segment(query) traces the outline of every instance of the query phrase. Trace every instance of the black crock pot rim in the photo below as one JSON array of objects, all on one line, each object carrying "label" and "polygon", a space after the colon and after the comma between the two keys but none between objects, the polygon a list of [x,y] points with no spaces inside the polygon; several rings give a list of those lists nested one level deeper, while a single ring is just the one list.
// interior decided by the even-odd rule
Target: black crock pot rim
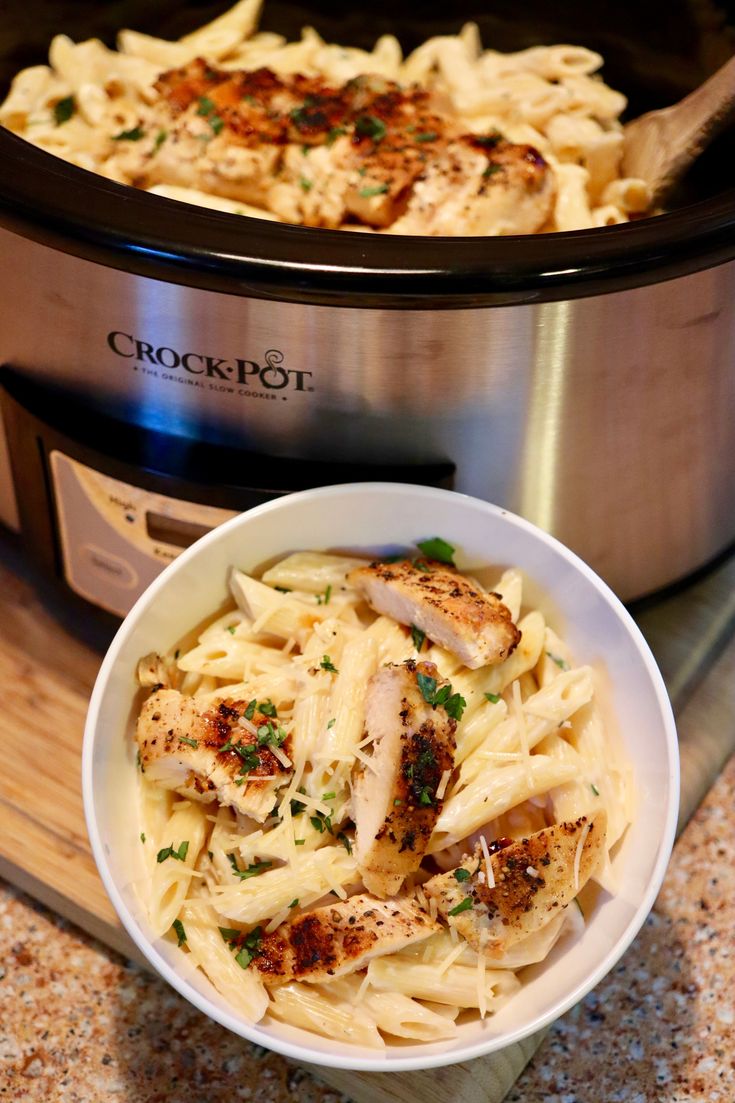
[{"label": "black crock pot rim", "polygon": [[105,265],[151,277],[220,292],[347,306],[476,306],[551,301],[624,290],[685,275],[735,259],[735,189],[669,213],[608,228],[499,238],[391,236],[306,228],[224,213],[151,195],[70,164],[0,127],[0,225],[48,246]]}]

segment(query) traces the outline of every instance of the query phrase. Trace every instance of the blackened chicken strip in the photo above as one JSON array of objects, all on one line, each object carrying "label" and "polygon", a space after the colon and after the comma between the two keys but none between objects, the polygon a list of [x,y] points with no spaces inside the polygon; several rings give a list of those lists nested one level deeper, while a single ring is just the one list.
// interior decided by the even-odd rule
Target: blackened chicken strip
[{"label": "blackened chicken strip", "polygon": [[297,980],[319,982],[360,970],[374,957],[394,953],[437,932],[441,928],[413,900],[403,899],[380,902],[365,893],[316,909],[280,926],[261,940],[254,963],[267,986],[275,986]]},{"label": "blackened chicken strip", "polygon": [[[265,208],[286,221],[314,226],[336,227],[351,219],[370,226],[408,233],[496,233],[513,232],[515,208],[518,232],[534,232],[548,219],[554,196],[553,176],[538,151],[507,142],[499,135],[465,135],[458,121],[438,109],[430,92],[414,86],[406,89],[377,75],[360,76],[337,88],[321,79],[298,74],[281,78],[265,67],[251,72],[217,70],[199,58],[183,68],[163,73],[155,85],[160,97],[141,124],[142,139],[118,144],[110,160],[121,174],[140,188],[163,184],[191,187]],[[451,227],[436,209],[445,202],[448,189],[455,197]]]},{"label": "blackened chicken strip", "polygon": [[431,705],[422,694],[418,681],[419,674],[431,678],[441,687],[434,663],[409,661],[399,666],[385,666],[370,679],[366,704],[366,730],[373,738],[371,764],[360,767],[353,784],[353,815],[356,826],[355,854],[364,884],[374,894],[383,897],[397,894],[407,875],[418,869],[443,804],[440,787],[443,777],[447,783],[453,766],[456,720],[448,716],[444,707]]},{"label": "blackened chicken strip", "polygon": [[290,779],[292,771],[280,758],[288,759],[290,738],[284,738],[277,721],[255,709],[254,702],[226,700],[202,710],[195,699],[171,689],[159,689],[146,700],[139,715],[136,732],[140,764],[148,780],[189,798],[204,802],[218,801],[260,821],[265,820],[273,806],[277,789]]}]

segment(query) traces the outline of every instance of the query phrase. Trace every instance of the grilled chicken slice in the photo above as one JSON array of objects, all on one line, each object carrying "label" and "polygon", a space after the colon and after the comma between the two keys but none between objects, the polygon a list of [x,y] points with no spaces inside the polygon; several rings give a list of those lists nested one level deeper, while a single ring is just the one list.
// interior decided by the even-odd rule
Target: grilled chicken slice
[{"label": "grilled chicken slice", "polygon": [[406,625],[413,625],[425,632],[431,640],[452,652],[469,668],[474,669],[503,662],[513,651],[522,637],[509,612],[497,594],[482,591],[457,572],[437,562],[404,560],[398,563],[375,562],[350,572],[349,582],[362,592],[373,609]]},{"label": "grilled chicken slice", "polygon": [[344,975],[363,968],[372,958],[397,952],[403,948],[428,937],[441,928],[412,900],[378,901],[365,893],[317,909],[281,925],[261,940],[254,962],[267,986],[276,986],[296,980],[317,982]]},{"label": "grilled chicken slice", "polygon": [[391,224],[390,233],[397,234],[439,236],[499,236],[538,233],[551,216],[555,197],[554,179],[545,161],[534,147],[499,140],[495,145],[486,145],[481,138],[468,135],[451,143],[426,166],[426,171],[416,183],[404,215]]},{"label": "grilled chicken slice", "polygon": [[162,73],[155,85],[159,99],[143,108],[139,126],[114,137],[106,168],[115,177],[146,188],[162,184],[188,187],[267,209],[290,223],[336,228],[351,218],[372,227],[404,233],[443,234],[532,232],[546,220],[553,197],[553,176],[540,154],[530,147],[513,145],[496,135],[464,135],[457,119],[439,110],[432,93],[414,86],[406,89],[377,75],[363,75],[335,88],[320,78],[296,74],[282,78],[266,68],[250,71],[217,70],[200,58],[180,69]]},{"label": "grilled chicken slice", "polygon": [[355,853],[360,873],[367,889],[379,897],[393,896],[399,891],[406,876],[418,869],[443,803],[437,792],[443,776],[451,771],[454,757],[456,720],[448,716],[443,706],[431,706],[421,693],[417,680],[418,674],[437,679],[437,670],[433,663],[409,661],[399,666],[385,666],[370,678],[366,703],[366,730],[373,739],[372,765],[362,767],[354,779],[352,805],[356,830]]},{"label": "grilled chicken slice", "polygon": [[[254,709],[245,701],[226,700],[200,713],[195,699],[170,689],[160,689],[145,701],[138,719],[136,733],[141,767],[149,780],[192,799],[204,802],[217,801],[262,822],[273,807],[276,790],[288,780],[292,771],[282,763],[270,747],[280,745],[278,722]],[[289,738],[282,741],[281,753],[288,758]],[[245,717],[246,728],[239,723],[241,717]]]},{"label": "grilled chicken slice", "polygon": [[436,900],[438,910],[476,950],[490,957],[501,957],[511,946],[540,929],[572,901],[602,860],[606,835],[606,814],[601,812],[591,818],[581,817],[576,821],[556,824],[518,841],[502,840],[489,846],[494,887],[489,886],[483,852],[479,844],[456,870],[434,877],[423,886],[425,893]]}]

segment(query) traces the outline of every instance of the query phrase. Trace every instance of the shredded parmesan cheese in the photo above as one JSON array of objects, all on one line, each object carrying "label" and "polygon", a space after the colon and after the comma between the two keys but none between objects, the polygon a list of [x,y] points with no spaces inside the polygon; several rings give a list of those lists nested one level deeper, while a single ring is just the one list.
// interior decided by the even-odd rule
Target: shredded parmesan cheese
[{"label": "shredded parmesan cheese", "polygon": [[244,715],[238,718],[238,725],[247,731],[251,734],[257,737],[257,727],[249,720],[244,716]]},{"label": "shredded parmesan cheese", "polygon": [[354,757],[364,764],[366,768],[370,769],[374,773],[378,773],[374,765],[371,757],[364,754],[360,750],[356,749],[354,753]]},{"label": "shredded parmesan cheese", "polygon": [[484,834],[480,834],[480,845],[483,852],[487,882],[487,887],[491,889],[495,888],[496,883],[487,841]]},{"label": "shredded parmesan cheese", "polygon": [[281,748],[276,746],[273,746],[269,748],[274,756],[284,768],[290,768],[292,764],[291,760]]},{"label": "shredded parmesan cheese", "polygon": [[436,969],[437,976],[443,975],[446,971],[461,955],[464,951],[465,946],[461,943],[458,943],[437,966]]},{"label": "shredded parmesan cheese", "polygon": [[442,774],[436,790],[435,796],[437,800],[441,800],[444,796],[451,774],[452,770],[445,770]]}]

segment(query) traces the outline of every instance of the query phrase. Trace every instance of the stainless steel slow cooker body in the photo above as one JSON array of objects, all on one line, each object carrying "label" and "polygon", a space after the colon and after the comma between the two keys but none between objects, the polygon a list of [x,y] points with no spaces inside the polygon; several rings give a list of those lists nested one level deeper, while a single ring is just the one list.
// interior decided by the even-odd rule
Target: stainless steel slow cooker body
[{"label": "stainless steel slow cooker body", "polygon": [[26,378],[80,398],[88,409],[138,427],[242,452],[244,466],[250,453],[334,462],[334,481],[340,481],[340,464],[415,466],[417,482],[425,464],[450,470],[454,488],[506,505],[549,530],[581,554],[627,599],[652,590],[688,573],[735,538],[735,420],[732,415],[735,392],[735,201],[732,193],[712,195],[679,211],[623,227],[522,239],[394,239],[281,226],[202,210],[127,189],[62,162],[0,131],[0,267],[0,358]]}]

